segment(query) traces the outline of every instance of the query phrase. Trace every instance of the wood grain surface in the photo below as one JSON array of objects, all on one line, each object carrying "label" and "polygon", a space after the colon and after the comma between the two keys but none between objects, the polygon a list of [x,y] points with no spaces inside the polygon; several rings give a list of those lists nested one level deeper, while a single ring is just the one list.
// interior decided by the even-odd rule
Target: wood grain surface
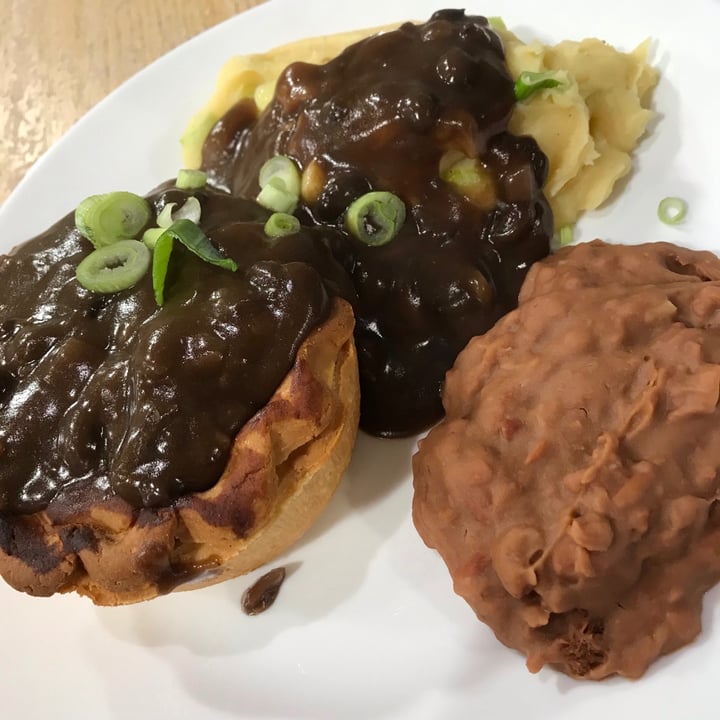
[{"label": "wood grain surface", "polygon": [[0,179],[0,205],[36,160],[86,112],[118,85],[158,57],[200,32],[252,6],[260,4],[264,0],[0,0]]}]

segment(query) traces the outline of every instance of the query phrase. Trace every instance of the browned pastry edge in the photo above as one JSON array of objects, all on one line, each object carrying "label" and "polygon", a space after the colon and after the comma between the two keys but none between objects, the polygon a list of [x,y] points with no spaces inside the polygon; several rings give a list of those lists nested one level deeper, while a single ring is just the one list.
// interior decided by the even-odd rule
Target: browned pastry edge
[{"label": "browned pastry edge", "polygon": [[276,557],[309,529],[333,495],[350,460],[358,426],[359,392],[356,355],[353,339],[354,318],[351,307],[344,300],[335,300],[330,317],[302,343],[292,368],[266,406],[246,424],[236,438],[227,467],[216,485],[208,491],[186,496],[165,508],[136,510],[117,497],[80,507],[71,518],[54,519],[45,511],[6,520],[4,548],[0,548],[0,574],[14,588],[38,596],[75,591],[101,605],[120,605],[146,600],[171,591],[200,588],[249,572]]}]

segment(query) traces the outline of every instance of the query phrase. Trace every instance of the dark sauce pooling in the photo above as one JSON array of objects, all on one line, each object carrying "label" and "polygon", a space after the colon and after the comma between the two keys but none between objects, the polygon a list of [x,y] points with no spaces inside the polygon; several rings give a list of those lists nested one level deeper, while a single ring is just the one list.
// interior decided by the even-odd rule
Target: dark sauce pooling
[{"label": "dark sauce pooling", "polygon": [[[532,138],[512,136],[505,130],[515,103],[513,82],[506,67],[501,43],[484,18],[467,16],[461,11],[444,10],[422,25],[405,24],[398,30],[361,41],[324,66],[294,63],[281,74],[273,102],[255,121],[252,103],[239,103],[215,126],[204,147],[204,163],[214,183],[240,196],[255,197],[259,167],[274,154],[288,155],[316,178],[318,188],[300,209],[306,223],[338,227],[332,250],[352,277],[358,295],[356,334],[361,376],[361,426],[370,433],[387,436],[407,435],[422,430],[441,417],[441,388],[445,373],[472,336],[483,333],[516,304],[519,288],[530,265],[548,254],[553,225],[551,211],[541,191],[547,175],[547,161]],[[401,197],[410,215],[399,235],[384,247],[366,247],[343,230],[343,215],[350,202],[370,190],[388,190]],[[440,177],[441,160],[450,150],[481,160],[494,185],[491,202],[472,201]]]},{"label": "dark sauce pooling", "polygon": [[[208,190],[195,193],[202,205],[201,225],[217,247],[241,266],[237,274],[211,266],[176,244],[163,308],[156,306],[149,273],[134,288],[111,295],[97,295],[83,289],[74,278],[75,268],[92,247],[79,236],[70,217],[0,260],[0,474],[0,513],[31,513],[52,505],[56,513],[79,495],[103,498],[114,493],[136,507],[166,506],[182,495],[211,488],[222,474],[235,435],[250,417],[266,403],[292,365],[300,343],[329,313],[330,295],[352,296],[352,286],[327,249],[329,230],[307,229],[296,235],[272,241],[262,231],[268,212],[253,202]],[[168,202],[183,203],[188,193],[166,187],[149,196],[158,209]]]},{"label": "dark sauce pooling", "polygon": [[267,610],[276,600],[286,576],[286,571],[284,567],[280,567],[272,570],[262,576],[249,588],[244,593],[242,599],[242,608],[245,613],[249,615],[257,615]]},{"label": "dark sauce pooling", "polygon": [[[482,333],[516,304],[519,287],[530,264],[548,254],[553,219],[541,191],[548,163],[533,140],[506,132],[515,97],[499,40],[482,17],[466,17],[462,11],[441,11],[419,27],[412,24],[354,45],[325,66],[294,63],[281,75],[274,101],[258,118],[253,103],[239,103],[216,125],[204,147],[204,162],[215,188],[196,193],[202,204],[201,226],[216,246],[242,268],[237,274],[208,265],[177,245],[162,310],[155,305],[149,274],[134,288],[112,295],[95,295],[77,285],[74,268],[91,249],[68,218],[0,260],[0,538],[4,543],[3,517],[46,509],[51,515],[69,511],[80,501],[118,496],[136,507],[164,507],[185,494],[210,488],[223,472],[235,433],[270,397],[292,365],[298,345],[327,315],[332,294],[354,302],[361,377],[363,428],[378,435],[405,435],[425,428],[441,416],[440,394],[444,375],[471,336]],[[270,241],[261,229],[269,213],[254,203],[261,164],[274,154],[290,155],[314,179],[298,212],[305,226],[297,235]],[[367,247],[345,232],[342,216],[350,202],[371,189],[392,191],[405,201],[409,217],[396,239],[383,247]],[[492,181],[492,202],[472,201],[440,177],[440,162],[450,150],[481,160]],[[170,200],[181,204],[188,193],[162,187],[149,197],[158,209]]]}]

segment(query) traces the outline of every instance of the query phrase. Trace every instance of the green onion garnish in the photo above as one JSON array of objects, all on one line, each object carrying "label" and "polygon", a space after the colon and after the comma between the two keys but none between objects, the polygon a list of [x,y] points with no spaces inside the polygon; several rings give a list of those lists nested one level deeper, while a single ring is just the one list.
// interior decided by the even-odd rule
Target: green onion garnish
[{"label": "green onion garnish", "polygon": [[180,189],[192,190],[204,188],[207,182],[207,173],[203,171],[194,169],[182,169],[177,172],[176,187]]},{"label": "green onion garnish", "polygon": [[112,293],[129,288],[136,284],[148,270],[151,260],[150,250],[142,243],[135,240],[125,239],[97,249],[92,252],[80,262],[76,269],[76,276],[79,283],[88,290],[98,293]]},{"label": "green onion garnish", "polygon": [[188,249],[203,260],[211,264],[234,272],[239,268],[234,261],[221,255],[197,224],[187,219],[181,219],[176,221],[159,236],[156,240],[153,256],[152,268],[153,286],[156,301],[158,305],[163,305],[164,299],[165,284],[169,262],[173,247],[174,240],[178,240]]},{"label": "green onion garnish", "polygon": [[300,227],[300,222],[295,216],[285,213],[276,212],[271,215],[267,221],[264,227],[265,234],[271,238],[275,238],[293,234],[299,231]]},{"label": "green onion garnish", "polygon": [[156,240],[152,256],[152,278],[154,295],[157,305],[162,306],[164,302],[165,283],[174,242],[174,237],[167,228]]},{"label": "green onion garnish", "polygon": [[390,242],[397,234],[405,221],[406,213],[405,205],[401,199],[392,193],[383,191],[373,191],[362,196],[353,202],[347,210],[345,220],[348,230],[359,240],[370,246],[379,246]]},{"label": "green onion garnish", "polygon": [[563,85],[564,81],[559,76],[557,71],[536,72],[524,71],[519,76],[515,83],[515,96],[517,101],[523,101],[538,90],[557,87]]},{"label": "green onion garnish", "polygon": [[289,157],[281,155],[276,155],[264,163],[259,172],[259,184],[261,188],[265,187],[271,180],[276,179],[282,180],[287,192],[294,195],[299,195],[301,178],[298,168],[293,161]]},{"label": "green onion garnish", "polygon": [[675,225],[680,223],[686,216],[688,208],[687,202],[683,199],[678,197],[665,197],[659,204],[657,212],[659,219],[664,223],[670,225]]},{"label": "green onion garnish", "polygon": [[121,239],[135,238],[150,220],[152,215],[150,204],[144,198],[132,193],[123,191],[91,196],[82,201],[75,211],[75,225],[79,232],[99,248],[112,244]]},{"label": "green onion garnish", "polygon": [[159,227],[164,228],[170,227],[174,222],[180,219],[187,219],[197,224],[200,220],[201,216],[201,206],[199,200],[195,197],[191,195],[177,211],[174,210],[176,203],[167,203],[157,218],[157,223]]},{"label": "green onion garnish", "polygon": [[553,238],[551,245],[553,250],[557,250],[572,243],[574,238],[574,227],[571,225],[567,225],[558,229]]},{"label": "green onion garnish", "polygon": [[[440,170],[441,179],[452,185],[461,192],[471,198],[479,200],[488,195],[492,196],[495,191],[493,178],[479,159],[462,156],[457,160]],[[445,164],[441,160],[441,165]]]},{"label": "green onion garnish", "polygon": [[277,155],[265,162],[260,170],[258,180],[261,190],[257,197],[257,202],[267,208],[275,212],[288,213],[293,213],[299,200],[301,181],[300,173],[294,162],[287,156]]},{"label": "green onion garnish", "polygon": [[158,215],[156,220],[159,228],[165,229],[171,225],[173,221],[172,216],[173,211],[177,204],[173,202],[166,204]]},{"label": "green onion garnish", "polygon": [[492,16],[487,18],[490,27],[496,30],[507,30],[507,26],[501,17],[497,16]]},{"label": "green onion garnish", "polygon": [[574,235],[574,231],[573,226],[567,225],[560,228],[559,233],[559,240],[560,246],[568,245],[573,242]]},{"label": "green onion garnish", "polygon": [[481,161],[476,158],[470,158],[455,150],[449,150],[444,153],[439,162],[439,172],[441,179],[450,184],[459,192],[466,196],[470,201],[484,207],[494,206],[496,199],[495,184],[493,178]]},{"label": "green onion garnish", "polygon": [[256,199],[259,204],[266,208],[275,212],[292,213],[296,209],[298,201],[298,196],[292,195],[287,192],[282,184],[282,181],[273,179],[261,190]]},{"label": "green onion garnish", "polygon": [[163,227],[155,227],[147,229],[142,237],[142,241],[150,250],[154,250],[157,240],[165,231],[167,229]]},{"label": "green onion garnish", "polygon": [[477,160],[466,157],[451,165],[451,166],[441,173],[441,178],[445,181],[461,187],[471,185],[480,181],[485,174],[480,171],[482,167]]}]

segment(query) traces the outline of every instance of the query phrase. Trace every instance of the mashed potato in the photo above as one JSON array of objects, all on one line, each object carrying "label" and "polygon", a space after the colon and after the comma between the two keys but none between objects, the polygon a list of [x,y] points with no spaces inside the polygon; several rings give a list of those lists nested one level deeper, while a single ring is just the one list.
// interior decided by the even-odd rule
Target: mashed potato
[{"label": "mashed potato", "polygon": [[[583,212],[599,207],[610,195],[616,182],[631,170],[631,154],[644,133],[653,113],[649,108],[651,92],[658,80],[658,72],[647,63],[648,40],[629,53],[621,52],[601,40],[565,41],[553,46],[535,42],[526,44],[506,29],[500,29],[509,68],[515,79],[524,71],[558,70],[566,81],[561,88],[542,90],[517,105],[509,126],[512,133],[532,135],[549,158],[550,171],[545,190],[552,207],[557,228],[574,223]],[[272,100],[275,83],[281,71],[293,61],[325,63],[347,46],[370,34],[396,26],[387,26],[303,40],[277,48],[267,53],[235,57],[228,61],[219,74],[214,93],[206,105],[191,121],[182,139],[184,164],[191,168],[200,166],[202,143],[215,122],[241,99],[253,98],[261,110]]]},{"label": "mashed potato", "polygon": [[574,223],[583,211],[597,208],[608,198],[615,183],[631,170],[631,153],[641,138],[653,113],[648,109],[651,92],[658,80],[658,72],[647,63],[648,40],[629,53],[624,53],[597,39],[586,39],[580,42],[564,41],[554,46],[545,46],[538,42],[525,44],[510,32],[500,30],[510,71],[516,79],[522,71],[565,71],[568,83],[561,89],[544,90],[517,104],[509,126],[512,133],[532,135],[549,158],[550,172],[545,190],[553,208],[557,228]]}]

